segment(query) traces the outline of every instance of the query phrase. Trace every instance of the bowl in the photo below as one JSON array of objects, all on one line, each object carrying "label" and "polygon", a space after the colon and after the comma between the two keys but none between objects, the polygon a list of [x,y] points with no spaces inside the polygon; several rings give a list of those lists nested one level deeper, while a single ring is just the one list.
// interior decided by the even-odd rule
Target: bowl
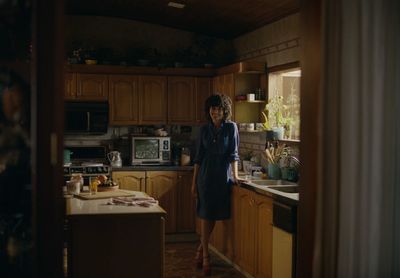
[{"label": "bowl", "polygon": [[97,60],[93,59],[86,59],[85,62],[87,65],[96,65],[97,64]]}]

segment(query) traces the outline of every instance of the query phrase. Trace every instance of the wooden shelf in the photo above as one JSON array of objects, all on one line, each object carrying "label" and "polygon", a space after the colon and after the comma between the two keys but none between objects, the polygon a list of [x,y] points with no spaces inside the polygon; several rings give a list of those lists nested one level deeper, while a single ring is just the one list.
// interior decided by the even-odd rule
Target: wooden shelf
[{"label": "wooden shelf", "polygon": [[262,103],[266,103],[266,100],[256,100],[252,101],[242,100],[237,100],[234,102],[239,103],[259,103],[257,104]]},{"label": "wooden shelf", "polygon": [[194,76],[201,77],[201,76],[208,77],[216,75],[216,69],[202,68],[167,68],[130,66],[106,65],[97,65],[75,64],[69,64],[65,66],[66,72],[80,73],[113,74],[129,74],[152,75],[179,76]]}]

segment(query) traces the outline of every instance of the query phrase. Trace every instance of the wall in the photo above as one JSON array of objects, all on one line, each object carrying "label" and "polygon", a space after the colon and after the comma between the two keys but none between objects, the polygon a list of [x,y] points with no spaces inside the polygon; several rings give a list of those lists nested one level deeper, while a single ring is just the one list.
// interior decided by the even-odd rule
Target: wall
[{"label": "wall", "polygon": [[212,50],[214,54],[223,60],[233,56],[233,45],[231,41],[203,36],[194,33],[157,25],[126,19],[96,16],[67,16],[66,27],[65,33],[66,37],[65,41],[67,50],[73,49],[75,45],[81,45],[83,42],[87,47],[104,48],[111,48],[117,51],[119,55],[126,56],[131,51],[138,48],[155,48],[160,52],[167,55],[172,55],[176,52],[194,46],[196,40],[203,38],[211,39],[214,43]]},{"label": "wall", "polygon": [[253,61],[265,61],[269,67],[299,61],[300,49],[299,40],[299,14],[297,13],[289,16],[260,28],[256,30],[243,35],[233,40],[233,44],[236,52],[236,61],[242,61],[246,60]]}]

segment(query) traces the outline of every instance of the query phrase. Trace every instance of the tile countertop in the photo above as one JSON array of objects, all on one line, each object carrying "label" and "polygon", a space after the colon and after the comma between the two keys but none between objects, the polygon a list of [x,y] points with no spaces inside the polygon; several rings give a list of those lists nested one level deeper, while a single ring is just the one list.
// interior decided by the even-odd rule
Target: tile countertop
[{"label": "tile countertop", "polygon": [[[106,205],[110,198],[99,199],[89,200],[84,200],[76,198],[66,198],[66,212],[67,216],[92,215],[106,215],[129,214],[165,214],[165,212],[159,205],[155,205],[150,207],[133,206],[117,205]],[[144,192],[134,191],[128,191],[133,193],[135,197],[145,197],[147,196]]]},{"label": "tile countertop", "polygon": [[121,171],[192,171],[194,167],[195,166],[185,166],[165,165],[134,165],[136,166],[126,165],[128,166],[124,166],[117,168],[112,168],[110,169],[114,172]]}]

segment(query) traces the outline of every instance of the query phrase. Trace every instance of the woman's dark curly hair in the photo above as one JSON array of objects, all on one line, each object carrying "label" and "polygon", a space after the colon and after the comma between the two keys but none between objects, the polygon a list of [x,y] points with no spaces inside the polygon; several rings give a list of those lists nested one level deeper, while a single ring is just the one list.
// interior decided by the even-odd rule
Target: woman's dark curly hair
[{"label": "woman's dark curly hair", "polygon": [[204,110],[206,118],[210,123],[212,120],[210,116],[210,112],[209,112],[211,107],[221,107],[223,110],[223,119],[225,120],[229,120],[231,116],[232,111],[231,106],[232,108],[232,103],[231,99],[227,96],[222,94],[214,94],[207,98],[205,102]]}]

